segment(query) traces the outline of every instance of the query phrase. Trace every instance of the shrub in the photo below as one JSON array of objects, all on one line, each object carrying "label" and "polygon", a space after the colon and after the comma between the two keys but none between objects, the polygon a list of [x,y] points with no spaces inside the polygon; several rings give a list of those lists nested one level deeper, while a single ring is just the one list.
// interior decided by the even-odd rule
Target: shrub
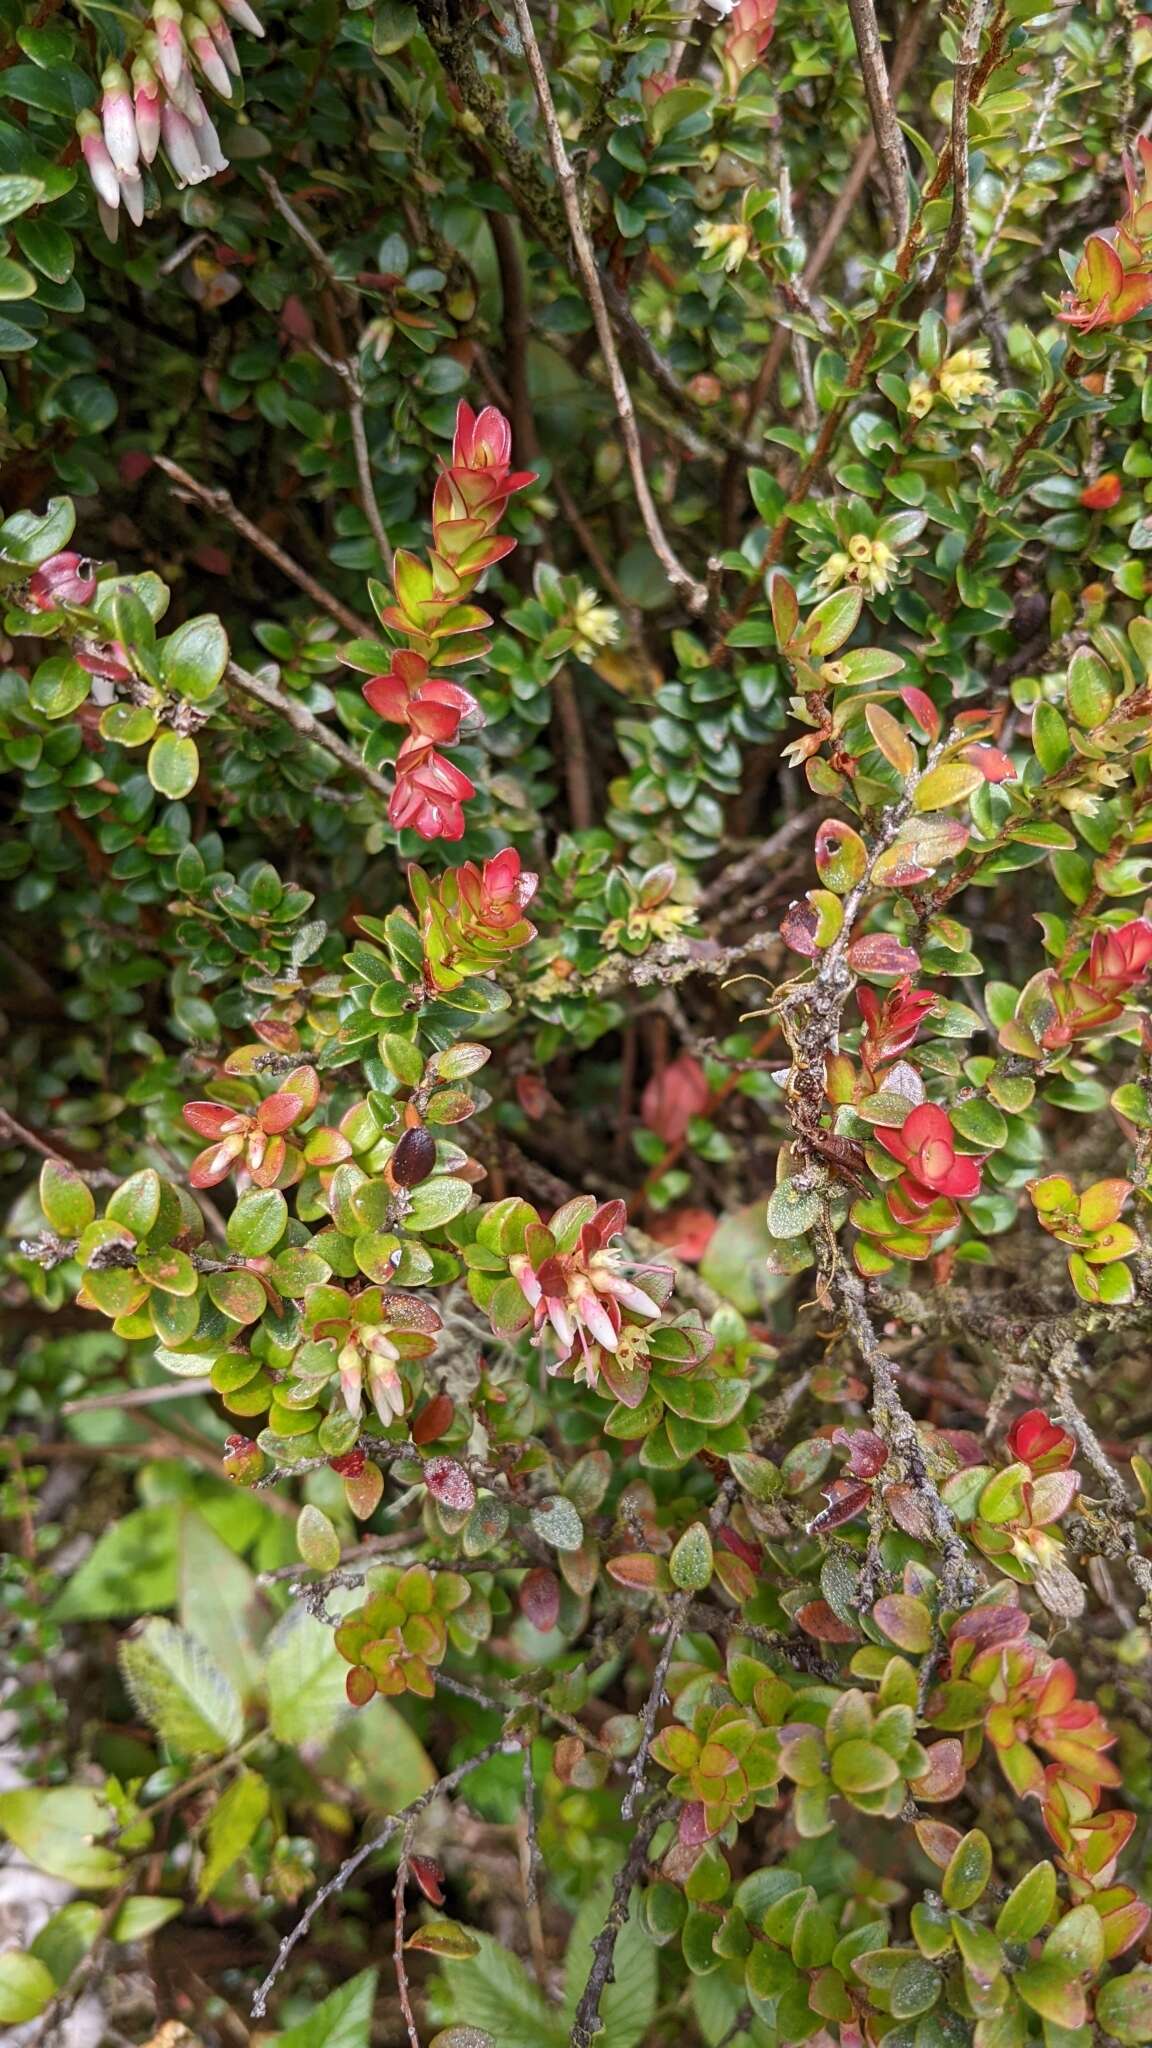
[{"label": "shrub", "polygon": [[[92,1984],[111,2002],[131,1944],[154,1943],[146,2030],[191,2018],[211,2041],[274,2013],[284,2044],[626,2048],[659,2044],[1048,2048],[1152,2042],[1146,1882],[1152,1595],[1148,1386],[1152,920],[1147,345],[1152,306],[1151,27],[1134,13],[972,0],[949,14],[755,0],[484,7],[471,0],[47,7],[6,0],[0,112],[4,868],[9,993],[0,1164],[7,1178],[4,1599],[21,1775],[0,1797],[0,1829],[61,1896],[0,1958],[0,2019],[51,2034]],[[396,1984],[376,1980],[383,1923]]]}]

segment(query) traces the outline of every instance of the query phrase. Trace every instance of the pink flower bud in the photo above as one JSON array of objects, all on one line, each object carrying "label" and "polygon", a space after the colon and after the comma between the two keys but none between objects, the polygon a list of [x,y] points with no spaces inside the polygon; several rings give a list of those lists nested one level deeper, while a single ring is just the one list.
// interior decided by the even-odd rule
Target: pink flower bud
[{"label": "pink flower bud", "polygon": [[193,124],[193,131],[206,176],[228,169],[228,160],[223,154],[215,127],[205,110],[202,119]]},{"label": "pink flower bud", "polygon": [[120,190],[116,169],[105,141],[100,122],[94,114],[86,110],[76,116],[76,131],[80,139],[81,151],[92,183],[98,197],[111,212],[119,208]]},{"label": "pink flower bud", "polygon": [[183,34],[183,11],[178,0],[154,0],[153,17],[157,49],[157,60],[160,76],[170,94],[177,95],[187,67],[187,54]]},{"label": "pink flower bud", "polygon": [[135,172],[139,159],[139,142],[127,74],[119,63],[111,63],[103,70],[101,109],[104,139],[117,172]]},{"label": "pink flower bud", "polygon": [[225,98],[232,98],[232,85],[229,72],[206,24],[194,13],[185,17],[190,48],[197,63],[210,85]]},{"label": "pink flower bud", "polygon": [[247,0],[219,0],[225,12],[242,27],[262,39],[266,31]]},{"label": "pink flower bud", "polygon": [[198,0],[197,13],[208,28],[217,49],[231,73],[238,78],[241,74],[241,69],[230,30],[221,9],[214,0]]},{"label": "pink flower bud", "polygon": [[161,109],[159,81],[153,68],[146,58],[140,57],[133,63],[132,74],[134,89],[134,113],[141,156],[145,164],[150,165],[154,160],[161,138]]},{"label": "pink flower bud", "polygon": [[145,205],[142,179],[138,170],[120,172],[120,181],[123,206],[133,224],[138,226],[143,222]]}]

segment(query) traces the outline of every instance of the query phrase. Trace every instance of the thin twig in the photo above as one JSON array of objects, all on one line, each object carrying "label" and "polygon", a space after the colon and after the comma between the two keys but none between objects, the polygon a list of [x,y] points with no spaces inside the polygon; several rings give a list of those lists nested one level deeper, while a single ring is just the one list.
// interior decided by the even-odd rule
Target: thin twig
[{"label": "thin twig", "polygon": [[35,1130],[19,1122],[6,1110],[0,1108],[0,1139],[7,1139],[35,1152],[47,1160],[75,1174],[90,1186],[118,1186],[121,1177],[110,1169],[101,1167],[86,1168],[63,1152],[54,1144]]},{"label": "thin twig", "polygon": [[666,538],[649,486],[632,398],[622,369],[595,254],[583,217],[574,173],[561,130],[527,0],[514,0],[515,12],[544,125],[576,259],[588,299],[621,430],[635,494],[647,537],[672,586],[683,593],[690,611],[700,612],[709,599],[706,586],[697,582],[679,561]]},{"label": "thin twig", "polygon": [[897,116],[873,0],[848,0],[848,9],[857,46],[873,130],[883,167],[895,231],[896,245],[902,244],[909,230],[908,168],[904,142]]},{"label": "thin twig", "polygon": [[302,565],[241,511],[225,487],[206,485],[169,457],[157,454],[153,459],[157,467],[178,486],[179,491],[193,498],[207,509],[214,511],[244,539],[309,596],[315,603],[355,637],[375,637],[375,628],[325,587]]},{"label": "thin twig", "polygon": [[404,1829],[438,1797],[452,1792],[473,1772],[497,1755],[505,1753],[511,1742],[514,1750],[520,1746],[518,1739],[501,1735],[470,1758],[439,1779],[415,1800],[386,1821],[384,1825],[345,1860],[334,1874],[315,1894],[299,1921],[281,1942],[276,1960],[254,1995],[250,2016],[258,2020],[266,2015],[268,1997],[294,1949],[307,1933],[318,1913],[329,1900],[343,1891],[361,1866],[390,1842],[398,1830]]},{"label": "thin twig", "polygon": [[413,2011],[405,1957],[405,1893],[412,1842],[413,1824],[411,1820],[405,1827],[394,1887],[394,1965],[399,2001],[411,2048],[420,2048],[419,2036]]},{"label": "thin twig", "polygon": [[644,1867],[649,1847],[659,1827],[674,1809],[674,1801],[657,1798],[640,1819],[624,1862],[616,1877],[607,1918],[594,1943],[588,1977],[576,2011],[569,2040],[570,2048],[590,2048],[602,2028],[599,2011],[604,1990],[614,1979],[613,1960],[619,1934],[629,1917],[631,1893]]},{"label": "thin twig", "polygon": [[90,1396],[61,1404],[60,1414],[67,1415],[113,1408],[120,1409],[143,1407],[178,1399],[190,1398],[212,1392],[212,1382],[206,1375],[180,1379],[142,1388],[119,1388],[110,1393]]},{"label": "thin twig", "polygon": [[980,44],[990,0],[970,0],[958,50],[954,74],[950,137],[953,193],[951,214],[946,232],[920,297],[926,301],[946,280],[952,260],[964,241],[969,227],[970,172],[969,149],[969,115],[972,91],[980,52]]},{"label": "thin twig", "polygon": [[282,718],[301,736],[324,750],[382,800],[387,801],[392,793],[386,778],[370,767],[352,747],[297,700],[285,694],[266,678],[246,670],[230,660],[226,672],[227,680],[234,689],[257,700]]}]

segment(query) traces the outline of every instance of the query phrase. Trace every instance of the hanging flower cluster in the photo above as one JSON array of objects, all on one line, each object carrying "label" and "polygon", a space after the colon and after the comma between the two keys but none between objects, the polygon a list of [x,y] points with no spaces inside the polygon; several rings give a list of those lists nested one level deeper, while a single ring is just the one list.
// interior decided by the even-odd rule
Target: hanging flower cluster
[{"label": "hanging flower cluster", "polygon": [[232,100],[241,69],[228,19],[261,38],[265,28],[246,0],[199,0],[187,10],[176,0],[153,0],[151,28],[141,35],[129,68],[114,60],[102,70],[99,114],[85,108],[76,117],[76,129],[106,235],[116,240],[121,204],[134,224],[142,223],[145,206],[143,174],[162,148],[177,187],[200,183],[228,167],[200,88],[200,80],[226,101]]},{"label": "hanging flower cluster", "polygon": [[396,780],[387,815],[396,829],[411,829],[424,839],[458,840],[464,832],[463,803],[476,793],[470,778],[437,749],[457,739],[462,721],[483,722],[472,694],[432,671],[476,659],[488,651],[482,631],[492,623],[488,614],[469,601],[482,574],[514,549],[515,540],[495,532],[511,496],[535,481],[534,473],[512,471],[510,422],[493,406],[476,413],[463,401],[458,409],[451,459],[436,482],[432,506],[433,546],[426,562],[408,550],[397,550],[393,572],[394,602],[380,613],[383,625],[409,643],[397,651],[387,673],[373,677],[362,687],[365,700],[384,719],[408,728],[396,758]]}]

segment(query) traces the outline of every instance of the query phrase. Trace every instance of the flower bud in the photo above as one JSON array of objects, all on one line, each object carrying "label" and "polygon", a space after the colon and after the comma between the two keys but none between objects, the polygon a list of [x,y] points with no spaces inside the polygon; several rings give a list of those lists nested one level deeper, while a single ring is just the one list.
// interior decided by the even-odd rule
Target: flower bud
[{"label": "flower bud", "polygon": [[121,64],[113,62],[106,66],[101,77],[102,90],[101,109],[104,139],[116,170],[120,172],[136,172],[139,160],[139,143],[128,77]]},{"label": "flower bud", "polygon": [[146,165],[153,163],[161,138],[161,99],[159,82],[154,69],[146,57],[140,56],[133,62],[134,111],[141,158]]},{"label": "flower bud", "polygon": [[93,186],[99,199],[111,210],[117,210],[120,202],[120,187],[116,169],[105,141],[100,121],[92,112],[85,110],[76,116],[75,127],[80,140],[81,151]]},{"label": "flower bud", "polygon": [[232,98],[232,84],[228,69],[207,25],[198,14],[188,13],[184,18],[188,44],[199,67],[208,81],[222,97]]},{"label": "flower bud", "polygon": [[259,38],[263,38],[266,30],[247,0],[220,0],[225,12],[242,27]]},{"label": "flower bud", "polygon": [[179,92],[187,67],[187,54],[183,33],[183,10],[178,0],[154,0],[153,17],[157,49],[157,63],[160,76],[169,93],[175,95]]}]

